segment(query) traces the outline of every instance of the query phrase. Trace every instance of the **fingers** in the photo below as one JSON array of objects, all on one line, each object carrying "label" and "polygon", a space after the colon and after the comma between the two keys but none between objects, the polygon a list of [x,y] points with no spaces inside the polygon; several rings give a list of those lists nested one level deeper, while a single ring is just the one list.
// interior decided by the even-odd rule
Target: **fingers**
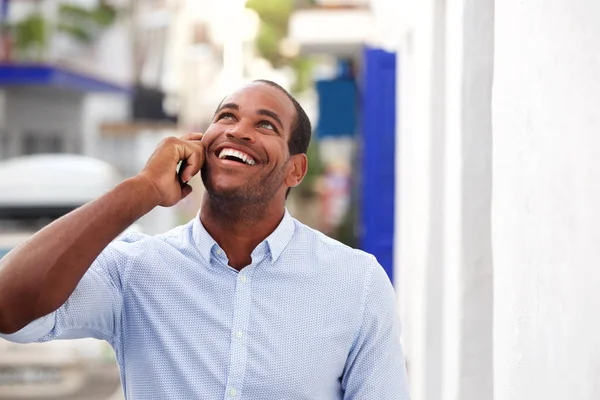
[{"label": "fingers", "polygon": [[170,136],[162,140],[157,147],[172,148],[176,149],[176,161],[177,163],[190,157],[194,151],[203,150],[201,142],[203,135],[202,133],[189,133],[178,137]]},{"label": "fingers", "polygon": [[187,146],[194,147],[191,149],[187,148],[191,151],[191,155],[187,158],[185,162],[182,166],[183,169],[180,176],[183,182],[187,182],[194,176],[199,172],[204,162],[204,148],[202,144],[192,143],[194,144],[187,144]]},{"label": "fingers", "polygon": [[178,146],[179,160],[183,160],[183,163],[179,172],[179,177],[182,182],[187,182],[195,175],[198,173],[204,161],[204,147],[201,141],[204,133],[189,133],[173,139],[179,144],[184,146]]},{"label": "fingers", "polygon": [[[189,143],[186,143],[186,148],[185,153],[187,157],[183,161],[178,175],[180,183],[182,184],[181,191],[182,195],[182,199],[188,196],[192,191],[192,187],[186,183],[200,171],[200,170],[204,161],[204,145],[195,143],[191,145],[192,149],[190,149]],[[185,142],[196,142],[201,141],[203,137],[203,133],[188,133],[179,137],[179,139]],[[191,150],[191,155],[189,155]]]},{"label": "fingers", "polygon": [[[203,135],[199,133],[189,133],[178,138],[173,136],[163,139],[159,144],[156,149],[147,162],[141,174],[150,179],[161,195],[161,200],[159,205],[167,207],[174,205],[184,197],[191,193],[191,187],[185,183],[192,179],[191,178],[199,172],[203,164],[205,155],[204,145],[201,141]],[[178,172],[176,167],[182,162]]]},{"label": "fingers", "polygon": [[189,134],[185,134],[179,137],[179,139],[186,141],[198,141],[202,140],[203,134],[204,133],[187,133]]}]

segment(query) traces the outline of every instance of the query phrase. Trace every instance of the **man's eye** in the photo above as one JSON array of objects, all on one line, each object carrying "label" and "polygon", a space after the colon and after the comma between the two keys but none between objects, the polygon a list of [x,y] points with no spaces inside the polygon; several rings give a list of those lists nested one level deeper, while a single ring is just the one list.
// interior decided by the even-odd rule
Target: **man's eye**
[{"label": "man's eye", "polygon": [[223,113],[218,116],[217,120],[227,119],[232,120],[234,120],[234,118],[233,114],[229,113]]},{"label": "man's eye", "polygon": [[276,131],[274,130],[276,130],[274,126],[271,122],[265,121],[261,121],[258,125],[259,127],[268,129]]}]

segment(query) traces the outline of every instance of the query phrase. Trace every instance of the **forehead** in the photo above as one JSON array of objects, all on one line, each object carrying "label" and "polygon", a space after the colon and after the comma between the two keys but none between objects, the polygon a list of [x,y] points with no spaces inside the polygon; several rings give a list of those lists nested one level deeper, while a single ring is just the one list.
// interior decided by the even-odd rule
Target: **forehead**
[{"label": "forehead", "polygon": [[241,112],[255,112],[261,109],[271,111],[277,114],[283,123],[286,130],[290,130],[293,122],[296,116],[296,111],[294,105],[288,97],[282,90],[264,83],[256,82],[244,87],[225,98],[222,103],[233,103],[237,104]]}]

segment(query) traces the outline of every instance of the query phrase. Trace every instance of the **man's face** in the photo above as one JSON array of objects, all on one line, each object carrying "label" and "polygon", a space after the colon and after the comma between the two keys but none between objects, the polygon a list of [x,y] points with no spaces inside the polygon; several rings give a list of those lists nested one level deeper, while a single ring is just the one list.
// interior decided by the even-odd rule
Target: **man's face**
[{"label": "man's face", "polygon": [[293,123],[296,117],[296,111],[291,101],[278,89],[263,83],[253,83],[223,100],[203,138],[207,154],[205,163],[202,169],[202,178],[209,195],[246,202],[268,203],[277,193],[286,191],[286,181],[293,172],[294,164],[290,159],[288,144]]}]

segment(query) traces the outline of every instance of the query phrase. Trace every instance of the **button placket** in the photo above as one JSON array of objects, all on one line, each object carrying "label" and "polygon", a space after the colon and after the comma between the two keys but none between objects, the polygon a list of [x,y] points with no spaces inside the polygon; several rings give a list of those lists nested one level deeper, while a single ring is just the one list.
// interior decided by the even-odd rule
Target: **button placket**
[{"label": "button placket", "polygon": [[226,398],[239,397],[242,389],[246,366],[247,358],[247,345],[248,338],[246,333],[249,319],[251,303],[251,291],[252,275],[255,264],[252,264],[238,273],[235,290],[234,301],[234,312],[231,330],[230,362],[227,380]]}]

